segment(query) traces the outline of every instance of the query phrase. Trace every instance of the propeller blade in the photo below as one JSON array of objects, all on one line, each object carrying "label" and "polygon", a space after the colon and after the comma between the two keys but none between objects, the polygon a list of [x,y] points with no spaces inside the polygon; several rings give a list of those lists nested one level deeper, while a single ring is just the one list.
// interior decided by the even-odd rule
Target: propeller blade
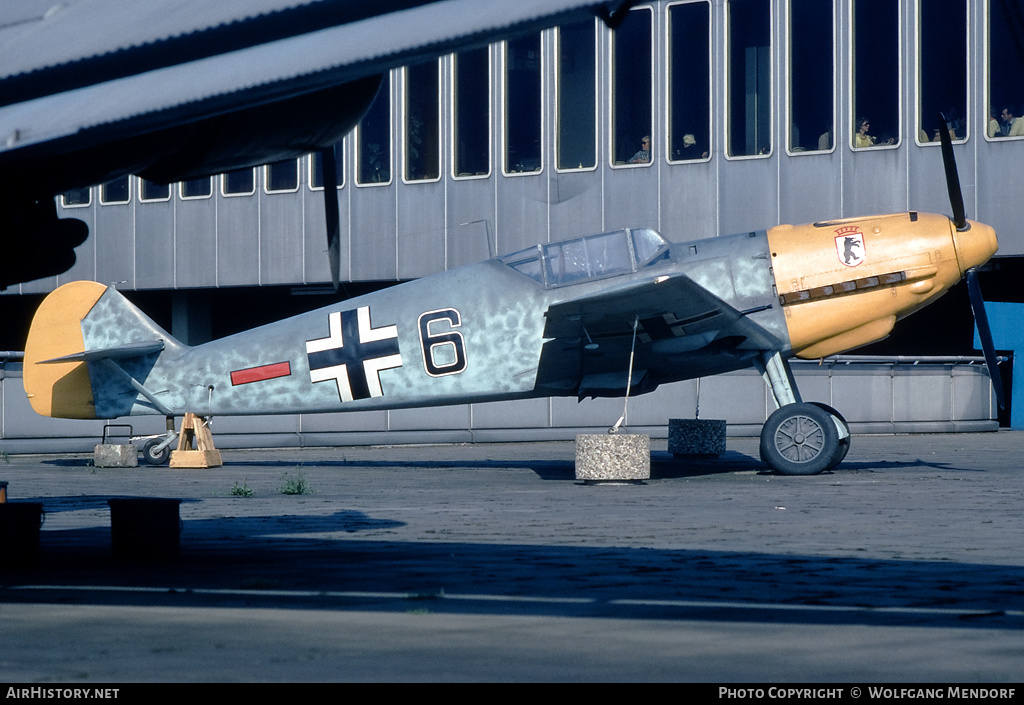
[{"label": "propeller blade", "polygon": [[338,189],[337,168],[333,145],[321,150],[326,228],[327,232],[328,256],[333,286],[337,293],[340,287],[340,218],[338,200]]},{"label": "propeller blade", "polygon": [[944,115],[939,112],[940,128],[940,142],[948,194],[953,215],[952,221],[958,232],[967,229],[967,225],[964,202],[953,152],[948,123]]},{"label": "propeller blade", "polygon": [[966,277],[971,305],[989,372],[999,408],[1005,409],[1002,380],[998,367],[998,361],[983,299],[975,268],[969,268],[966,273]]}]

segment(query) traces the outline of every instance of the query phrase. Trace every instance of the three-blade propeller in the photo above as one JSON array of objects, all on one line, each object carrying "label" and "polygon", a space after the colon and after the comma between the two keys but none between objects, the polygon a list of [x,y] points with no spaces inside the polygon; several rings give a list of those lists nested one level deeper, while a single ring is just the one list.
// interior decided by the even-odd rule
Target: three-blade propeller
[{"label": "three-blade propeller", "polygon": [[[999,408],[1005,408],[1002,380],[998,366],[998,361],[980,287],[976,268],[972,267],[965,272],[971,306]],[[971,227],[966,218],[965,208],[952,146],[948,123],[944,115],[940,113],[940,138],[944,170],[952,213],[952,222],[957,231],[966,231]]]},{"label": "three-blade propeller", "polygon": [[995,392],[998,405],[1000,409],[1005,409],[1002,381],[998,366],[998,361],[980,287],[977,276],[977,270],[972,267],[966,271],[966,278],[971,305],[987,365]]},{"label": "three-blade propeller", "polygon": [[333,144],[321,150],[326,227],[327,233],[328,255],[332,281],[336,293],[340,287],[340,220],[338,198],[338,187],[337,166]]}]

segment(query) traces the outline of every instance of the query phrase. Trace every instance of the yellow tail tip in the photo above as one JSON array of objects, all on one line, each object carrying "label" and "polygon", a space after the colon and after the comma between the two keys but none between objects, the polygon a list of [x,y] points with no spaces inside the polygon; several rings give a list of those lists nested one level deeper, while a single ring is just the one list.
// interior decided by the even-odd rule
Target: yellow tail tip
[{"label": "yellow tail tip", "polygon": [[62,286],[49,294],[40,305],[33,318],[25,348],[23,380],[26,393],[34,410],[41,415],[63,418],[95,419],[95,406],[87,365],[82,362],[39,364],[43,361],[83,352],[84,346],[81,322],[107,289],[104,285],[90,281],[76,281]]}]

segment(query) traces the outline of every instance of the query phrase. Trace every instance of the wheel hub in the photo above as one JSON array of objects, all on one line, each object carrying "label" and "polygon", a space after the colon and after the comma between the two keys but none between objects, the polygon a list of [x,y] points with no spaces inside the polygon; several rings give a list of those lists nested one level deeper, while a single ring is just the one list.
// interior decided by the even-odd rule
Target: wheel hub
[{"label": "wheel hub", "polygon": [[808,416],[796,415],[782,423],[775,434],[775,442],[776,448],[781,455],[792,462],[807,462],[813,460],[821,453],[825,443],[824,433],[816,421]]}]

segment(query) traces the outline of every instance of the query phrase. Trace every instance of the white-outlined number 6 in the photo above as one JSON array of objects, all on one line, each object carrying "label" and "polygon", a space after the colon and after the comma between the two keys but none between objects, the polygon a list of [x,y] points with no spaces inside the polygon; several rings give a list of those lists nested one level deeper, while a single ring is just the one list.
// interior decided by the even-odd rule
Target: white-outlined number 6
[{"label": "white-outlined number 6", "polygon": [[428,375],[435,377],[461,373],[467,366],[467,360],[464,337],[457,329],[461,326],[461,315],[456,309],[442,309],[421,314],[419,318],[419,332],[425,367]]}]

